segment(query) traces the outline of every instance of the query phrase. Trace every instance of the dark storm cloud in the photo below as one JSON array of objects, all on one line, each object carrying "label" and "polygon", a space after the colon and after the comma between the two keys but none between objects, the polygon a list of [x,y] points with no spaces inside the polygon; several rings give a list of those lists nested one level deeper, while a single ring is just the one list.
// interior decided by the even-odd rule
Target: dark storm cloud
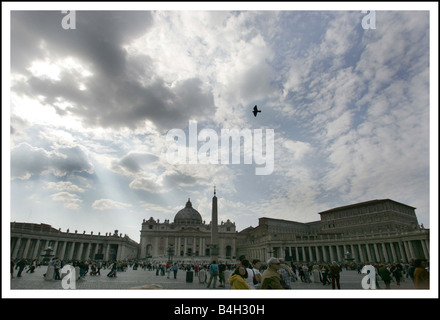
[{"label": "dark storm cloud", "polygon": [[176,186],[180,186],[187,187],[193,185],[200,182],[194,176],[186,174],[179,172],[174,172],[169,174],[164,177],[164,185],[167,186],[171,187]]},{"label": "dark storm cloud", "polygon": [[78,172],[92,172],[93,168],[86,155],[80,147],[60,148],[55,151],[47,151],[42,148],[35,148],[26,143],[22,143],[11,150],[11,177],[14,178],[26,179],[34,175],[39,175],[48,172],[50,172],[57,176],[64,176],[71,173]]},{"label": "dark storm cloud", "polygon": [[62,20],[66,15],[59,11],[13,11],[11,15],[11,61],[12,71],[18,70],[23,71],[31,60],[44,57],[44,53],[40,47],[42,41],[47,45],[52,55],[60,57],[71,55],[85,60],[95,66],[94,71],[106,74],[116,74],[123,71],[125,56],[122,46],[125,42],[135,38],[147,31],[151,24],[151,16],[149,12],[92,11],[76,11],[76,29],[64,30],[61,24]]},{"label": "dark storm cloud", "polygon": [[[11,22],[12,31],[11,38],[11,65],[12,71],[26,76],[26,81],[17,81],[12,89],[17,93],[32,97],[45,96],[45,103],[54,107],[58,114],[79,116],[85,125],[116,128],[125,127],[133,129],[143,124],[145,120],[150,120],[163,131],[187,125],[189,117],[205,117],[212,113],[214,104],[211,92],[203,89],[203,83],[197,78],[178,81],[174,86],[168,86],[153,69],[154,58],[147,53],[133,57],[129,57],[123,46],[148,31],[152,21],[151,14],[147,12],[96,12],[76,11],[76,29],[64,30],[61,25],[62,18],[66,15],[56,11],[48,12],[13,12]],[[75,58],[94,75],[83,79],[76,70],[62,69],[58,81],[32,75],[28,69],[32,61],[49,59],[51,62],[68,57]],[[60,98],[69,103],[68,107],[60,108],[56,103]],[[86,90],[79,90],[79,84],[85,85]]]}]

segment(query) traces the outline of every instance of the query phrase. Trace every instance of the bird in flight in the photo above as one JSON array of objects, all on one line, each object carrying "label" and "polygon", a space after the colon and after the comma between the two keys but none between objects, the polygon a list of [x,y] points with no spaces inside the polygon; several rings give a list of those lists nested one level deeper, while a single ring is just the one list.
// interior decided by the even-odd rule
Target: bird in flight
[{"label": "bird in flight", "polygon": [[255,105],[252,112],[253,112],[254,116],[256,117],[258,112],[261,112],[261,110],[258,110],[257,105]]}]

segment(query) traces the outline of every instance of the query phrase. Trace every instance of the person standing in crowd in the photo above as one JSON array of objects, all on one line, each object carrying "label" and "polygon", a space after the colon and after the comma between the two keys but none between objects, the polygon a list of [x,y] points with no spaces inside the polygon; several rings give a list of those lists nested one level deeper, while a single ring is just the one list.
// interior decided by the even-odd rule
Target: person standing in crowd
[{"label": "person standing in crowd", "polygon": [[255,276],[254,286],[257,290],[258,289],[261,287],[261,271],[260,273],[261,265],[261,261],[257,259],[254,259],[252,262],[253,271]]},{"label": "person standing in crowd", "polygon": [[55,272],[56,258],[53,258],[51,262],[48,265],[48,267],[46,273],[43,275],[45,280],[49,281],[54,280],[55,274]]},{"label": "person standing in crowd", "polygon": [[298,281],[298,274],[299,276],[298,268],[291,260],[290,267],[291,271],[292,269],[293,277],[292,282],[294,282]]},{"label": "person standing in crowd", "polygon": [[58,259],[56,259],[54,265],[54,279],[57,280],[61,280],[60,273],[60,260]]},{"label": "person standing in crowd", "polygon": [[383,281],[384,281],[386,288],[387,289],[391,289],[391,286],[390,286],[392,278],[391,279],[391,274],[388,268],[383,264],[382,264],[380,265],[379,266],[379,274]]},{"label": "person standing in crowd", "polygon": [[210,272],[210,278],[208,283],[207,288],[209,288],[212,282],[212,280],[214,280],[213,285],[214,290],[216,287],[217,278],[219,274],[219,268],[216,262],[217,261],[213,261],[210,266],[209,268]]},{"label": "person standing in crowd", "polygon": [[410,258],[410,263],[408,267],[406,276],[408,279],[408,277],[412,280],[414,281],[415,262],[416,259],[412,258],[411,260]]},{"label": "person standing in crowd", "polygon": [[315,263],[312,268],[312,275],[313,281],[314,283],[318,283],[322,282],[321,275],[321,271],[319,265]]},{"label": "person standing in crowd", "polygon": [[175,262],[172,268],[174,277],[174,279],[176,279],[178,270],[178,264],[176,263]]},{"label": "person standing in crowd", "polygon": [[416,289],[429,289],[430,284],[429,283],[429,273],[427,269],[427,261],[424,259],[416,259],[414,263],[415,268],[414,273],[414,284]]},{"label": "person standing in crowd", "polygon": [[36,267],[36,265],[35,261],[36,261],[34,258],[26,271],[26,273],[33,273]]},{"label": "person standing in crowd", "polygon": [[330,268],[330,272],[332,287],[332,289],[335,289],[335,283],[337,287],[339,290],[340,288],[340,274],[341,270],[340,266],[335,262],[337,261],[333,261],[331,266]]},{"label": "person standing in crowd", "polygon": [[117,265],[116,261],[114,261],[111,267],[111,271],[106,275],[109,277],[117,277]]},{"label": "person standing in crowd", "polygon": [[322,277],[322,281],[323,285],[327,285],[326,284],[330,285],[331,283],[329,279],[328,279],[330,271],[330,268],[326,265],[328,264],[323,264],[321,270]]},{"label": "person standing in crowd", "polygon": [[249,261],[247,259],[243,259],[245,260],[242,260],[242,264],[246,269],[246,275],[245,280],[251,289],[254,290],[255,288],[253,280],[254,278],[254,273],[251,266]]},{"label": "person standing in crowd", "polygon": [[304,263],[301,268],[303,273],[304,281],[304,282],[308,283],[312,283],[311,282],[310,276],[309,269],[306,263]]},{"label": "person standing in crowd", "polygon": [[400,287],[400,283],[402,275],[401,274],[401,265],[396,262],[394,262],[390,269],[390,271],[392,275],[395,279],[397,286]]},{"label": "person standing in crowd", "polygon": [[231,285],[232,289],[249,289],[251,288],[246,280],[249,276],[247,272],[248,268],[247,269],[244,265],[244,261],[246,260],[243,260],[241,265],[236,268],[234,272],[228,280],[229,284]]},{"label": "person standing in crowd", "polygon": [[225,277],[226,265],[224,263],[220,263],[219,266],[219,283],[220,283],[219,287],[225,287]]},{"label": "person standing in crowd", "polygon": [[102,263],[100,260],[97,264],[97,268],[96,275],[100,275],[100,270],[102,267]]},{"label": "person standing in crowd", "polygon": [[21,274],[24,269],[26,265],[26,260],[24,259],[20,259],[15,268],[17,269],[18,268],[17,278],[21,277]]},{"label": "person standing in crowd", "polygon": [[284,289],[282,285],[281,284],[281,275],[277,272],[280,268],[281,263],[280,262],[277,258],[271,257],[267,262],[268,268],[263,272],[262,276],[261,289]]},{"label": "person standing in crowd", "polygon": [[289,265],[284,264],[284,260],[280,258],[279,260],[280,262],[280,268],[278,271],[278,273],[282,276],[281,285],[282,285],[284,289],[291,289],[291,280],[293,277],[293,271],[287,266]]},{"label": "person standing in crowd", "polygon": [[86,264],[84,260],[82,260],[79,262],[80,274],[80,278],[84,278],[87,272],[85,271],[88,270],[88,266],[86,266]]}]

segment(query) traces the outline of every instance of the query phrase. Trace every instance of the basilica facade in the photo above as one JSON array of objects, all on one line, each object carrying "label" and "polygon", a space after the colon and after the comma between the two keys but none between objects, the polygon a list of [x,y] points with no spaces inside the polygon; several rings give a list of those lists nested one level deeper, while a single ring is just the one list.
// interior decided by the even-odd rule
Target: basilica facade
[{"label": "basilica facade", "polygon": [[167,219],[162,222],[156,220],[152,217],[147,220],[143,219],[141,231],[139,259],[148,259],[154,262],[162,262],[171,261],[185,263],[209,263],[213,254],[213,240],[217,242],[216,249],[219,251],[215,254],[219,261],[230,262],[236,262],[237,239],[238,235],[235,224],[228,219],[228,220],[217,225],[217,235],[218,239],[212,238],[212,221],[217,221],[214,219],[209,223],[204,222],[199,212],[193,208],[191,201],[188,199],[186,206],[177,212],[172,222]]}]

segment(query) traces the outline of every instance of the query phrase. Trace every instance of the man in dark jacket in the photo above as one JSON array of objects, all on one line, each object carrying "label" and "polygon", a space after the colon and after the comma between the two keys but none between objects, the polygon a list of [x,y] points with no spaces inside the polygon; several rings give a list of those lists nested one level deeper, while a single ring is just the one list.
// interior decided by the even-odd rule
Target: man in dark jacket
[{"label": "man in dark jacket", "polygon": [[18,270],[17,277],[21,277],[21,274],[26,265],[26,261],[25,259],[21,259],[17,264],[16,266],[16,270],[18,267]]},{"label": "man in dark jacket", "polygon": [[340,288],[340,275],[341,269],[339,265],[334,261],[333,261],[331,266],[330,268],[330,272],[332,287],[332,289],[335,289],[335,282],[337,287],[339,290]]}]

